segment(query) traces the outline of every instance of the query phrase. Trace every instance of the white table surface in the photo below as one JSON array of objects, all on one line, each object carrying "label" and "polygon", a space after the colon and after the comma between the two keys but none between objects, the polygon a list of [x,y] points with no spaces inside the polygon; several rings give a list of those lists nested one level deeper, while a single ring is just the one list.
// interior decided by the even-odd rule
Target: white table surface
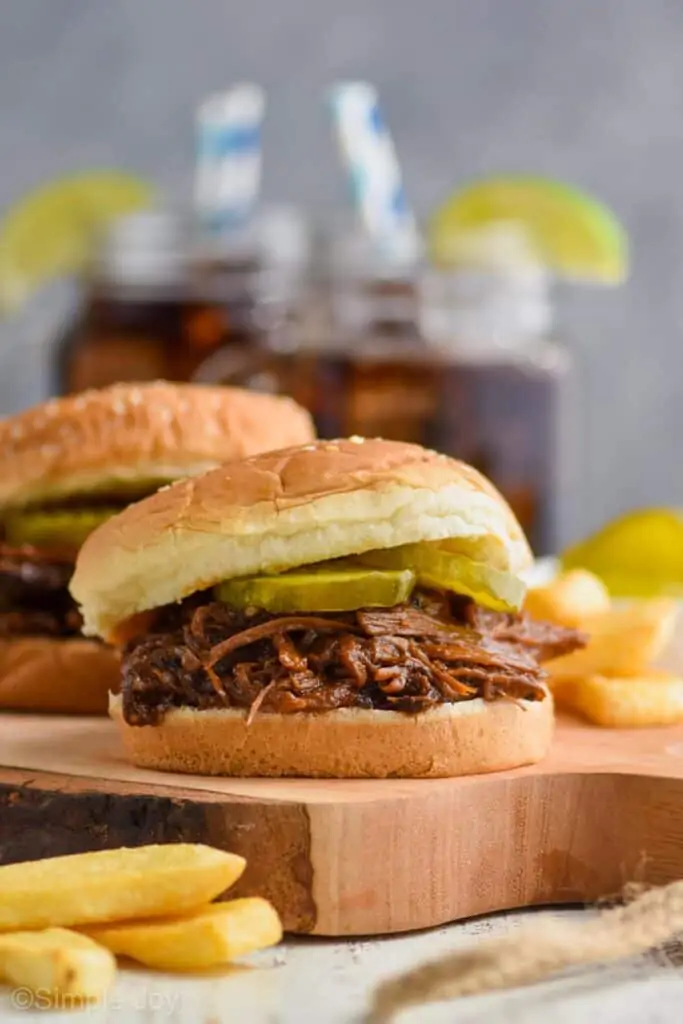
[{"label": "white table surface", "polygon": [[[409,936],[348,942],[304,939],[286,941],[283,945],[247,959],[242,965],[206,976],[171,976],[124,968],[104,1003],[78,1011],[49,1014],[14,1004],[25,1001],[25,993],[3,989],[0,998],[0,1020],[5,1024],[73,1024],[241,1024],[360,1024],[374,984],[400,970],[463,945],[512,930],[531,913],[553,913],[578,917],[591,911],[546,911],[501,915]],[[672,949],[610,966],[576,970],[529,988],[404,1011],[397,1019],[403,1024],[549,1024],[679,1024],[683,1019],[683,950]]]}]

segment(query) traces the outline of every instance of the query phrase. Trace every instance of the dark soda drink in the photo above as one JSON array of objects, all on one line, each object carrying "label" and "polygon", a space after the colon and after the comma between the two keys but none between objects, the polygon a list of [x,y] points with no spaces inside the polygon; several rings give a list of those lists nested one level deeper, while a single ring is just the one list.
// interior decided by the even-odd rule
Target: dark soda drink
[{"label": "dark soda drink", "polygon": [[459,458],[478,468],[498,486],[520,521],[538,555],[556,550],[568,482],[567,456],[572,425],[570,420],[571,368],[567,352],[551,338],[546,277],[536,268],[517,268],[514,272],[445,274],[414,264],[389,265],[362,248],[344,251],[343,265],[331,268],[328,323],[315,335],[295,338],[287,349],[269,345],[252,361],[224,368],[222,380],[289,393],[312,412],[319,434],[328,438],[357,435],[415,442]]},{"label": "dark soda drink", "polygon": [[266,265],[256,237],[207,241],[193,236],[191,227],[181,219],[165,212],[125,218],[112,228],[84,285],[83,301],[74,322],[70,323],[56,346],[56,393],[63,394],[123,381],[215,379],[213,360],[224,348],[240,354],[262,345],[267,335],[278,330],[289,294],[284,294],[276,267]]},{"label": "dark soda drink", "polygon": [[561,456],[569,380],[569,362],[562,348],[548,344],[534,358],[478,361],[413,347],[409,349],[386,339],[373,342],[369,339],[360,351],[299,349],[296,353],[270,354],[267,374],[261,365],[261,379],[276,380],[278,389],[291,395],[312,412],[320,435],[329,438],[356,435],[401,440],[424,445],[468,462],[494,481],[509,502],[539,555],[556,550],[558,516],[564,469]]}]

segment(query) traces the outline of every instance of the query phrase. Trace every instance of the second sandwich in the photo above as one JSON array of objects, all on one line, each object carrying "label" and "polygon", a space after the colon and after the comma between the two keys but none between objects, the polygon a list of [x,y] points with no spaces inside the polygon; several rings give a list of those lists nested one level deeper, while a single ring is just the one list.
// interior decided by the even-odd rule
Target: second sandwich
[{"label": "second sandwich", "polygon": [[170,481],[204,472],[226,460],[250,455],[287,443],[304,443],[314,435],[309,415],[291,400],[236,389],[159,383],[117,386],[50,401],[0,422],[0,708],[79,713],[106,713],[108,690],[118,686],[119,665],[117,652],[100,642],[81,637],[81,617],[67,590],[79,546],[92,530],[129,504]]}]

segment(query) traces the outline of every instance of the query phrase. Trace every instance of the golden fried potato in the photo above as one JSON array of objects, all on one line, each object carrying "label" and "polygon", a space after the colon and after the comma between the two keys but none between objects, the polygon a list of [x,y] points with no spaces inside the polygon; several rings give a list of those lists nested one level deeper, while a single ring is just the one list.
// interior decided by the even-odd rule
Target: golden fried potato
[{"label": "golden fried potato", "polygon": [[278,943],[282,936],[282,926],[277,913],[269,902],[260,898],[244,898],[227,902],[212,904],[191,914],[162,919],[124,922],[117,924],[88,926],[84,932],[116,954],[129,957],[151,968],[173,971],[185,971],[203,969],[228,963],[236,958]]},{"label": "golden fried potato", "polygon": [[667,599],[654,599],[638,602],[596,614],[585,619],[582,625],[589,638],[585,648],[548,662],[544,667],[553,681],[598,675],[615,676],[641,676],[669,643],[673,635],[678,615],[677,602]]},{"label": "golden fried potato", "polygon": [[189,911],[206,904],[222,893],[240,877],[246,862],[239,856],[198,844],[172,844],[108,850],[14,864],[0,867],[0,931],[24,930],[112,921],[141,917],[154,917]]},{"label": "golden fried potato", "polygon": [[603,582],[596,575],[581,569],[577,569],[561,574],[546,585],[530,589],[526,595],[524,609],[534,618],[554,623],[565,627],[582,628],[586,619],[597,614],[609,611],[611,605],[609,593]]},{"label": "golden fried potato", "polygon": [[113,982],[116,971],[116,960],[111,952],[88,937],[62,928],[53,928],[38,932],[23,931],[0,935],[0,979],[16,988],[27,989],[40,997],[40,1005],[62,1005],[66,1008],[82,1002],[100,999]]},{"label": "golden fried potato", "polygon": [[580,713],[594,723],[605,727],[624,728],[671,725],[683,721],[683,678],[664,672],[651,672],[645,676],[634,678],[608,678],[598,675],[565,682],[556,695],[557,702]]}]

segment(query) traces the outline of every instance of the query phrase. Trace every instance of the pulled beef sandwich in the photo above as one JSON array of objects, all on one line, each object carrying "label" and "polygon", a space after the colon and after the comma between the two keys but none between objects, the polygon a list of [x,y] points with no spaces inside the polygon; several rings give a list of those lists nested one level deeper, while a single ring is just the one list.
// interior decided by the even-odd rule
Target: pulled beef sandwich
[{"label": "pulled beef sandwich", "polygon": [[538,761],[546,753],[552,734],[553,706],[539,663],[582,645],[577,632],[529,620],[518,612],[525,590],[517,575],[530,564],[530,550],[515,517],[490,482],[468,466],[412,444],[353,438],[316,443],[236,461],[195,479],[179,482],[128,508],[91,534],[81,550],[70,590],[82,609],[85,632],[122,645],[122,687],[109,703],[131,760],[140,766],[180,772],[250,776],[406,777],[447,776],[497,770]]},{"label": "pulled beef sandwich", "polygon": [[143,385],[122,385],[52,401],[0,422],[0,708],[83,713],[107,713],[108,690],[117,688],[120,675],[118,655],[113,648],[81,635],[81,616],[68,591],[77,551],[90,531],[129,504],[174,479],[203,472],[230,458],[247,456],[283,443],[300,443],[313,438],[310,416],[291,400],[234,389],[158,383]]}]

